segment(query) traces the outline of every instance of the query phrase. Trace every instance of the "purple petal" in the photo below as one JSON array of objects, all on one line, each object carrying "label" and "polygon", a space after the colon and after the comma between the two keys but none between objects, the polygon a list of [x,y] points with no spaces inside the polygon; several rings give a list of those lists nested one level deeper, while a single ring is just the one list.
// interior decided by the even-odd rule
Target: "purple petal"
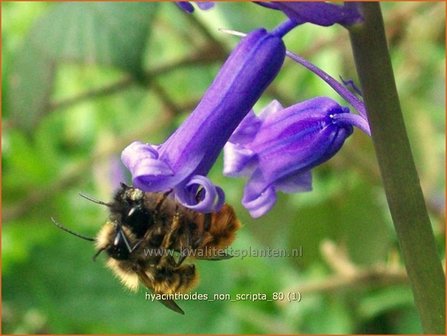
[{"label": "purple petal", "polygon": [[252,142],[256,136],[261,126],[263,121],[266,117],[283,109],[282,105],[274,99],[260,114],[258,118],[251,110],[231,136],[224,148],[224,163],[223,174],[226,176],[238,176],[249,175],[252,171],[252,164],[256,153],[242,145]]},{"label": "purple petal", "polygon": [[285,48],[281,38],[271,35],[263,29],[259,29],[246,36],[232,53],[207,91],[198,106],[177,131],[165,142],[160,150],[160,156],[166,159],[175,172],[189,161],[191,156],[201,153],[203,159],[193,172],[198,175],[206,175],[214,163],[227,140],[258,99],[267,86],[274,78],[282,65],[285,55]]},{"label": "purple petal", "polygon": [[249,212],[254,219],[262,216],[272,209],[272,208],[276,202],[276,191],[279,190],[288,193],[309,191],[312,189],[311,182],[312,179],[310,171],[300,174],[292,175],[275,182],[274,184],[270,184],[265,181],[262,176],[262,173],[258,170],[253,175],[247,184],[244,190],[244,195],[242,200],[242,204]]},{"label": "purple petal", "polygon": [[130,169],[134,169],[134,168],[142,158],[149,157],[154,159],[158,159],[158,151],[156,147],[148,144],[144,144],[138,141],[135,141],[129,145],[124,149],[122,153],[121,158],[124,164]]},{"label": "purple petal", "polygon": [[261,120],[265,120],[268,116],[273,115],[273,114],[278,112],[284,110],[284,108],[277,100],[273,100],[260,112],[259,117]]},{"label": "purple petal", "polygon": [[294,174],[287,176],[275,181],[275,189],[287,193],[307,192],[312,190],[312,176],[311,171],[307,171],[303,173]]},{"label": "purple petal", "polygon": [[197,6],[201,9],[203,10],[207,10],[211,9],[214,5],[214,2],[203,1],[203,3],[201,0],[200,2],[196,2]]},{"label": "purple petal", "polygon": [[121,158],[124,164],[131,172],[134,186],[144,191],[148,191],[157,192],[171,189],[191,174],[202,158],[200,157],[191,157],[188,165],[184,165],[182,170],[176,171],[160,156],[159,152],[161,147],[148,144],[144,144],[140,142],[134,142],[123,150]]},{"label": "purple petal", "polygon": [[[303,119],[292,121],[289,126],[274,124],[269,127],[265,127],[263,131],[248,148],[257,153],[258,163],[262,168],[265,179],[270,182],[288,175],[306,171],[327,160],[335,154],[343,144],[345,138],[352,133],[352,126],[342,127],[336,124],[332,124],[332,120],[328,116],[327,120],[322,120],[321,116],[314,116],[313,111],[305,114]],[[275,130],[275,127],[283,127],[279,130]]]},{"label": "purple petal", "polygon": [[223,190],[219,187],[213,185],[211,181],[207,178],[205,176],[195,175],[185,184],[180,185],[175,188],[176,199],[184,206],[196,211],[208,213],[219,211],[225,202],[225,198]]},{"label": "purple petal", "polygon": [[231,176],[231,177],[247,175],[251,172],[250,165],[255,154],[254,152],[238,144],[234,144],[228,141],[224,148],[224,161],[223,174],[226,176]]},{"label": "purple petal", "polygon": [[[185,1],[177,1],[179,2],[175,2],[177,6],[181,8],[183,10],[188,13],[192,13],[194,12],[194,8],[191,2]],[[211,9],[214,5],[214,2],[202,1],[204,2],[193,2],[202,10],[207,10]]]},{"label": "purple petal", "polygon": [[[264,189],[261,193],[255,192],[250,191],[250,184],[248,183],[244,191],[244,195],[242,201],[242,205],[249,211],[250,215],[254,218],[260,217],[270,211],[274,205],[276,201],[276,193],[273,187],[268,187]],[[258,171],[253,175],[251,180],[252,184],[256,182],[257,178],[262,179],[260,172]]]},{"label": "purple petal", "polygon": [[259,116],[256,116],[253,111],[250,111],[242,121],[236,129],[231,136],[229,140],[230,142],[242,144],[252,142],[261,127],[263,122],[268,116],[284,109],[278,101],[274,100],[260,112]]},{"label": "purple petal", "polygon": [[177,1],[179,2],[175,2],[177,6],[181,8],[183,10],[188,13],[192,13],[194,12],[194,8],[190,2],[184,1]]},{"label": "purple petal", "polygon": [[294,20],[299,23],[303,23],[307,22],[323,26],[330,26],[334,24],[351,25],[358,23],[363,19],[357,4],[350,4],[340,5],[324,2],[284,2],[275,2],[275,6],[284,12],[289,18]]},{"label": "purple petal", "polygon": [[256,135],[262,123],[261,119],[255,115],[253,111],[251,110],[245,117],[236,129],[232,134],[229,140],[236,143],[247,143],[252,141]]}]

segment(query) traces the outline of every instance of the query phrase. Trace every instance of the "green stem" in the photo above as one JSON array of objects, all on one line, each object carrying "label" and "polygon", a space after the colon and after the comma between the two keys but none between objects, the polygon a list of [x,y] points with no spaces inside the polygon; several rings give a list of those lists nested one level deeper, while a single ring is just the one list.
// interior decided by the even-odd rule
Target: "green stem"
[{"label": "green stem", "polygon": [[445,334],[445,278],[436,246],[432,228],[426,208],[403,119],[386,41],[382,16],[379,3],[367,2],[361,4],[365,20],[363,24],[350,28],[350,36],[357,69],[367,110],[377,157],[389,206],[412,289],[424,332],[428,333]]}]

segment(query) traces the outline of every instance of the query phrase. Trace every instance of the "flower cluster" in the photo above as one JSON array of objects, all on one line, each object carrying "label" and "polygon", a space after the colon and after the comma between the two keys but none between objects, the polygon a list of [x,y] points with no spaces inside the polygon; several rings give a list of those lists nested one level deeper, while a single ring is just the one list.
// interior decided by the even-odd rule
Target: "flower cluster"
[{"label": "flower cluster", "polygon": [[[285,57],[285,47],[278,30],[270,33],[263,29],[258,29],[246,36],[233,51],[204,95],[198,106],[178,129],[162,145],[143,144],[135,141],[122,152],[122,161],[132,173],[134,186],[146,191],[164,191],[172,189],[179,202],[193,209],[206,212],[217,211],[223,204],[224,199],[222,190],[212,184],[206,176],[230,136],[280,70]],[[199,189],[203,190],[198,194]]]},{"label": "flower cluster", "polygon": [[[228,58],[196,108],[178,129],[162,144],[144,144],[137,141],[129,145],[122,153],[122,161],[130,171],[135,187],[151,192],[168,191],[183,205],[200,212],[211,212],[219,210],[224,203],[224,192],[206,177],[223,148],[224,152],[224,174],[228,176],[248,176],[242,203],[253,217],[262,216],[274,206],[277,191],[289,193],[312,190],[311,170],[335,155],[352,132],[354,125],[369,135],[369,128],[362,102],[339,83],[313,65],[286,50],[282,37],[299,25],[307,22],[327,26],[337,23],[345,26],[358,23],[362,19],[356,5],[348,3],[342,6],[326,3],[287,3],[274,2],[261,4],[275,10],[282,10],[289,19],[271,31],[256,29],[243,38]],[[359,114],[350,113],[349,109],[326,97],[313,98],[285,108],[275,100],[257,116],[252,109],[269,84],[274,80],[281,68],[286,55],[323,78],[357,110]],[[190,2],[180,2],[179,6],[190,13],[194,10]],[[201,9],[210,8],[210,3],[198,3]]]}]

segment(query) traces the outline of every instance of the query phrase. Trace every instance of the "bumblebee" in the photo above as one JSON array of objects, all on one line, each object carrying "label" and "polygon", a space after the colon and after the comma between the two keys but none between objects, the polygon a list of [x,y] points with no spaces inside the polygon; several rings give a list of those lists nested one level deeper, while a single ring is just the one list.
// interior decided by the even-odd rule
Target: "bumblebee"
[{"label": "bumblebee", "polygon": [[[109,218],[97,235],[96,239],[85,237],[71,231],[52,220],[58,226],[64,230],[77,236],[95,242],[96,252],[94,259],[103,251],[107,256],[107,265],[117,276],[125,286],[136,292],[140,282],[151,291],[157,294],[166,294],[185,293],[194,288],[198,281],[198,273],[194,264],[184,262],[189,257],[197,259],[214,260],[226,259],[231,257],[222,251],[234,241],[236,232],[241,226],[232,207],[225,204],[219,212],[205,214],[194,211],[181,205],[166,193],[156,193],[146,192],[122,183],[120,188],[116,193],[112,202],[106,203],[83,196],[96,203],[107,206],[110,210]],[[160,300],[164,305],[179,313],[184,314],[183,310],[178,306],[174,300]]]}]

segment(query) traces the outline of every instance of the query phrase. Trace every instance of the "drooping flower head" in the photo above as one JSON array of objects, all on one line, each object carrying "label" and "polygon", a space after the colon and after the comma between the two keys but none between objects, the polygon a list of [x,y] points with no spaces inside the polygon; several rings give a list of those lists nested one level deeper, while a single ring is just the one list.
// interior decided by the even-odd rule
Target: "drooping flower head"
[{"label": "drooping flower head", "polygon": [[[245,189],[243,203],[254,218],[267,212],[275,203],[276,191],[293,192],[311,190],[311,169],[334,155],[340,148],[355,126],[370,134],[363,103],[336,81],[307,61],[287,51],[287,55],[321,77],[357,109],[361,115],[354,115],[331,99],[320,97],[284,109],[277,103],[273,103],[258,118],[252,113],[247,115],[262,93],[275,77],[282,65],[286,52],[282,37],[296,26],[307,22],[327,26],[338,23],[347,26],[359,22],[362,18],[356,4],[337,5],[321,2],[317,3],[301,2],[288,3],[273,2],[262,4],[270,8],[282,10],[291,19],[270,32],[260,29],[247,35],[232,53],[197,107],[181,126],[161,146],[134,142],[123,151],[122,160],[132,173],[134,186],[146,191],[172,191],[177,200],[185,206],[201,212],[217,211],[224,203],[224,192],[206,177],[226,142],[231,138],[225,149],[225,173],[230,176],[248,174],[250,178]],[[179,2],[179,6],[190,13],[194,10],[190,2]]]},{"label": "drooping flower head", "polygon": [[348,108],[340,106],[336,101],[326,97],[319,97],[299,103],[285,109],[275,100],[257,116],[251,111],[235,131],[224,149],[224,175],[231,176],[250,176],[244,191],[242,203],[254,218],[262,216],[272,208],[276,201],[276,193],[280,191],[288,193],[308,191],[312,189],[311,169],[326,161],[338,152],[345,140],[353,131],[353,125],[370,136],[370,130],[365,107],[362,101],[348,90],[345,85],[340,83],[322,70],[302,57],[286,50],[286,55],[294,61],[310,70],[332,87],[335,91],[355,108],[359,114],[351,114]]},{"label": "drooping flower head", "polygon": [[[361,22],[363,19],[358,2],[346,2],[340,5],[321,1],[316,2],[310,1],[274,1],[272,2],[254,2],[257,4],[272,9],[281,11],[298,24],[310,23],[322,26],[330,26],[336,24],[340,24],[344,26],[349,26]],[[189,13],[194,13],[194,8],[191,2],[184,1],[175,3],[185,11]],[[195,2],[200,9],[205,10],[213,7],[214,3],[205,1],[201,2]]]},{"label": "drooping flower head", "polygon": [[203,212],[217,211],[223,204],[224,194],[220,188],[213,185],[206,176],[216,160],[225,143],[280,70],[285,57],[285,47],[281,37],[296,24],[289,21],[271,32],[261,29],[253,31],[244,38],[233,51],[204,95],[198,106],[177,130],[162,145],[154,145],[135,142],[128,146],[122,153],[122,160],[132,174],[133,184],[141,190],[154,192],[172,190],[179,202],[188,207]]},{"label": "drooping flower head", "polygon": [[278,102],[274,101],[269,105],[257,116],[252,112],[248,114],[233,134],[224,149],[224,175],[231,176],[250,176],[244,191],[242,203],[250,213],[252,217],[258,217],[263,215],[271,209],[276,201],[276,192],[280,191],[288,193],[308,191],[312,188],[311,169],[326,161],[336,154],[343,144],[346,138],[352,134],[354,126],[367,127],[367,122],[363,117],[350,113],[348,108],[340,106],[336,101],[326,97],[317,97],[294,105],[284,109]]},{"label": "drooping flower head", "polygon": [[353,25],[362,21],[363,17],[360,11],[359,4],[356,2],[346,2],[341,5],[326,2],[316,1],[318,2],[308,1],[295,2],[281,1],[277,1],[273,2],[257,2],[257,4],[273,9],[282,11],[285,14],[292,20],[299,24],[306,23],[311,23],[323,26],[330,26],[336,24],[340,24],[344,26],[348,26]]}]

